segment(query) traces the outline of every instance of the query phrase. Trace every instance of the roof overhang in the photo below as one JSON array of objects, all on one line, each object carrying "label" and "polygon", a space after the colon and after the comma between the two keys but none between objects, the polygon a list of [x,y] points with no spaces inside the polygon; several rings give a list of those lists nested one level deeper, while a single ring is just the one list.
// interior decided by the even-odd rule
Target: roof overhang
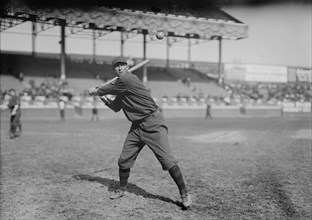
[{"label": "roof overhang", "polygon": [[7,8],[2,16],[6,18],[19,19],[33,21],[44,22],[48,20],[54,19],[56,26],[61,19],[68,26],[72,26],[83,23],[85,29],[91,29],[117,31],[124,31],[128,32],[136,30],[142,33],[153,35],[159,30],[163,30],[168,36],[194,38],[207,40],[222,39],[236,40],[246,38],[248,37],[248,25],[243,23],[239,23],[229,20],[220,20],[208,18],[195,17],[151,12],[145,12],[136,10],[101,7],[97,7],[91,10],[87,10],[71,8],[50,8],[44,9],[40,8],[36,9],[27,7],[21,7],[19,8]]}]

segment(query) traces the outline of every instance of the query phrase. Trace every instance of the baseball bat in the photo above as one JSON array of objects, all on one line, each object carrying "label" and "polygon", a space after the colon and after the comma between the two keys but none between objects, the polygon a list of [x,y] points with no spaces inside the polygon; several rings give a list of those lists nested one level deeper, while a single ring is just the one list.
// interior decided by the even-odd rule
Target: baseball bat
[{"label": "baseball bat", "polygon": [[[132,67],[127,71],[132,72],[145,65],[151,61],[150,59],[147,59],[143,61]],[[112,82],[114,81],[119,77],[117,76],[107,82],[100,86],[101,87],[111,83]]]}]

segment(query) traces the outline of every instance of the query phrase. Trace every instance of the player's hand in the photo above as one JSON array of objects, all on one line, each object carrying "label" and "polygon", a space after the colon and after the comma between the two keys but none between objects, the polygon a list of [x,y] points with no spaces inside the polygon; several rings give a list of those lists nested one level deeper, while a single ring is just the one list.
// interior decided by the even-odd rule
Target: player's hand
[{"label": "player's hand", "polygon": [[97,87],[93,87],[88,89],[88,94],[91,95],[97,95]]}]

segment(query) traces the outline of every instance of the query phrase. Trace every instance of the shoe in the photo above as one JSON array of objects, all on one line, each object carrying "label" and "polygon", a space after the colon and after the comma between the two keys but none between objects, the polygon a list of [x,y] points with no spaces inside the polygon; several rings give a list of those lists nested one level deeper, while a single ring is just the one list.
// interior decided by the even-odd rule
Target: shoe
[{"label": "shoe", "polygon": [[10,135],[9,134],[8,139],[14,139],[15,138],[14,135]]},{"label": "shoe", "polygon": [[10,134],[8,137],[8,139],[13,139],[19,136],[15,134]]},{"label": "shoe", "polygon": [[187,194],[181,196],[182,200],[183,207],[187,209],[191,206],[192,202],[191,195],[189,193],[185,193]]},{"label": "shoe", "polygon": [[126,191],[122,190],[119,189],[115,191],[113,195],[111,195],[110,199],[115,200],[113,199],[118,199],[124,196],[125,196],[125,192]]}]

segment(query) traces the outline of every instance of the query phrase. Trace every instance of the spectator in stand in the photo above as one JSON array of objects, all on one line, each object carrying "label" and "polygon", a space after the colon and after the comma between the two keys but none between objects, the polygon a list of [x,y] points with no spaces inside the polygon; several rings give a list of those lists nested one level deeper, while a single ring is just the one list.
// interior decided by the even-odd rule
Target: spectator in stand
[{"label": "spectator in stand", "polygon": [[20,72],[18,78],[21,82],[24,80],[24,76],[23,72]]}]

